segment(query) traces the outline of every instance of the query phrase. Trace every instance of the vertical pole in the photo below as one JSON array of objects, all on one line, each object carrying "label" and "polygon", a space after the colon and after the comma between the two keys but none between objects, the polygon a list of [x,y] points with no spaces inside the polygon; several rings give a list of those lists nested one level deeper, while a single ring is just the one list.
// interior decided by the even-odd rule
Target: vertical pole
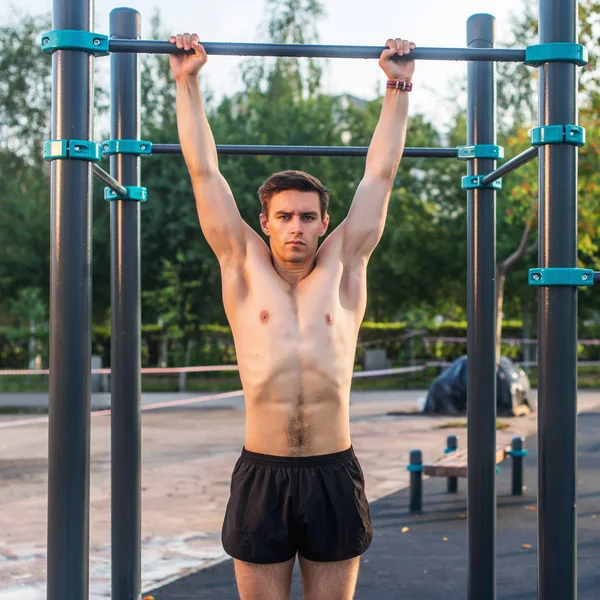
[{"label": "vertical pole", "polygon": [[[140,260],[140,204],[131,200],[112,201],[110,214],[111,232],[111,297],[112,319],[111,344],[111,405],[112,409],[111,432],[112,467],[112,600],[139,599],[141,591],[141,388],[141,307]],[[140,139],[140,91],[138,54],[119,54],[111,55],[111,139]],[[141,34],[141,21],[139,12],[126,8],[119,8],[110,12],[110,37],[122,39],[139,38]],[[140,157],[120,154],[111,157],[111,174],[123,185],[140,186]]]},{"label": "vertical pole", "polygon": [[[454,494],[458,492],[458,477],[447,477],[447,492],[450,493],[454,493]],[[458,443],[456,435],[447,436],[447,445],[446,452],[448,453],[456,451],[458,447]]]},{"label": "vertical pole", "polygon": [[[538,476],[538,532],[539,540],[538,597],[547,600],[574,600],[576,595],[576,446],[577,358],[577,293],[575,287],[548,287],[539,289],[539,309]],[[577,151],[574,145],[543,145],[539,155],[539,267],[577,267]],[[539,105],[540,125],[577,124],[576,92],[577,88],[576,66],[569,63],[550,63],[539,68],[540,96]],[[539,0],[539,43],[576,42],[577,18],[577,0]]]},{"label": "vertical pole", "polygon": [[[83,600],[88,597],[89,577],[89,476],[90,454],[91,335],[91,166],[88,161],[54,160],[51,167],[50,334],[49,367],[48,529],[47,600]],[[62,50],[53,53],[52,139],[92,139],[93,72],[91,55],[83,52]],[[53,29],[93,30],[93,0],[53,0]]]},{"label": "vertical pole", "polygon": [[[496,600],[495,548],[496,540],[496,477],[495,473],[496,371],[495,342],[496,334],[495,261],[495,208],[496,192],[491,189],[477,189],[468,192],[468,337],[467,344],[468,366],[467,397],[468,432],[468,551],[469,557],[468,600]],[[468,101],[467,144],[496,144],[495,113],[495,65],[490,62],[471,62],[468,66]],[[492,48],[495,40],[495,18],[486,14],[477,14],[470,17],[467,23],[467,43],[470,48]],[[486,174],[496,167],[493,159],[477,159],[469,162],[468,174]]]},{"label": "vertical pole", "polygon": [[511,445],[511,449],[513,452],[519,454],[513,454],[512,459],[512,495],[522,495],[523,491],[523,476],[524,458],[520,454],[524,449],[524,440],[520,437],[513,437]]},{"label": "vertical pole", "polygon": [[410,475],[410,497],[409,510],[413,513],[420,513],[422,510],[422,452],[419,450],[411,450],[409,456],[409,464],[411,468]]}]

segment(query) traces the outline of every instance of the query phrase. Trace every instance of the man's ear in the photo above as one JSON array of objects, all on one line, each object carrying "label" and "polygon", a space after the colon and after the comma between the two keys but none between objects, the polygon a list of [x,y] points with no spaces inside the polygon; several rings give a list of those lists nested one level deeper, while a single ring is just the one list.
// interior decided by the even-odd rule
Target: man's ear
[{"label": "man's ear", "polygon": [[321,220],[321,229],[318,237],[322,237],[326,233],[330,220],[330,216],[326,213],[325,217]]},{"label": "man's ear", "polygon": [[262,211],[259,215],[259,219],[262,231],[268,236],[270,235],[269,225],[267,217],[265,216],[263,212]]}]

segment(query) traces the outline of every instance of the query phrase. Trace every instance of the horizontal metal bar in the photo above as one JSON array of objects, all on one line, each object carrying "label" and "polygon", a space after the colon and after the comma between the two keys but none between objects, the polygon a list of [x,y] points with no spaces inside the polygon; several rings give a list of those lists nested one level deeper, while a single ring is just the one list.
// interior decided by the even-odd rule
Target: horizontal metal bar
[{"label": "horizontal metal bar", "polygon": [[[217,145],[217,152],[221,155],[275,155],[298,156],[366,156],[369,147],[343,146],[318,146],[236,145]],[[438,158],[456,158],[457,154],[456,148],[404,148],[403,157]],[[182,154],[180,144],[152,144],[152,154]]]},{"label": "horizontal metal bar", "polygon": [[125,197],[128,195],[127,189],[123,187],[120,183],[109,174],[96,164],[93,164],[92,168],[94,176],[100,180],[113,191],[120,196]]},{"label": "horizontal metal bar", "polygon": [[482,181],[482,185],[487,185],[495,181],[506,174],[529,162],[538,156],[538,147],[532,147],[514,157],[484,177]]},{"label": "horizontal metal bar", "polygon": [[[375,46],[308,45],[296,44],[225,43],[213,42],[201,42],[208,54],[217,55],[264,56],[291,57],[349,58],[378,59],[385,47]],[[411,52],[410,57],[417,60],[490,61],[511,62],[525,62],[525,49],[469,48],[417,48]],[[187,51],[178,49],[168,41],[116,39],[110,39],[109,44],[110,52],[148,53],[153,54],[192,53],[193,50]]]}]

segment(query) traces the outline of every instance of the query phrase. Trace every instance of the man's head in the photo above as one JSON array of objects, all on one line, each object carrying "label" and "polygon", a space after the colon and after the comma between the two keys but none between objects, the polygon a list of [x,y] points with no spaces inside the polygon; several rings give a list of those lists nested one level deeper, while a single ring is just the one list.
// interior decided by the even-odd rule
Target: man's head
[{"label": "man's head", "polygon": [[313,259],[318,246],[318,239],[325,234],[329,221],[327,209],[329,199],[327,190],[317,178],[300,171],[289,170],[277,173],[268,178],[258,190],[262,211],[259,218],[263,232],[270,237],[270,243],[272,254],[284,263],[302,263]]}]

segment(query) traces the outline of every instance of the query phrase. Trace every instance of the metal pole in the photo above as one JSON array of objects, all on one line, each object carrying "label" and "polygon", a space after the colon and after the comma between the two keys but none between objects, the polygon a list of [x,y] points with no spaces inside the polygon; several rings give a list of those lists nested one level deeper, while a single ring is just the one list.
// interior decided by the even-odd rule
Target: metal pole
[{"label": "metal pole", "polygon": [[[496,477],[495,473],[496,405],[496,366],[495,347],[496,329],[495,266],[495,246],[496,242],[495,213],[496,193],[491,189],[478,189],[468,192],[468,335],[467,344],[468,366],[467,396],[468,426],[468,547],[469,560],[468,600],[496,600],[495,546],[496,542]],[[495,115],[495,66],[491,63],[469,63],[468,68],[468,104],[467,141],[468,145],[485,144],[496,144]],[[469,47],[492,47],[495,37],[495,20],[490,14],[476,14],[467,21],[467,40]],[[476,159],[468,163],[468,175],[487,173],[495,168],[495,159]]]},{"label": "metal pole", "polygon": [[[577,560],[576,529],[576,423],[577,381],[577,296],[575,287],[546,287],[539,290],[539,325],[538,458],[538,561],[538,598],[545,600],[574,600],[577,594],[576,564]],[[577,267],[577,151],[575,145],[543,145],[540,151],[539,178],[539,267]],[[576,66],[569,63],[551,63],[539,68],[540,89],[539,104],[540,125],[577,124]],[[539,43],[575,42],[577,26],[577,0],[540,0],[539,5]]]},{"label": "metal pole", "polygon": [[115,179],[107,173],[100,167],[96,164],[93,164],[92,171],[94,176],[106,185],[113,191],[121,196],[127,196],[127,190]]},{"label": "metal pole", "polygon": [[529,162],[538,156],[538,147],[532,147],[514,157],[506,162],[483,178],[482,184],[487,185],[498,179],[504,175],[511,172],[521,166]]},{"label": "metal pole", "polygon": [[[48,527],[47,600],[83,600],[88,597],[89,579],[89,491],[91,360],[91,169],[88,161],[54,160],[51,166],[50,335],[49,370]],[[91,55],[82,52],[65,50],[53,53],[52,139],[92,139],[93,72]],[[93,30],[93,0],[53,0],[53,29]]]},{"label": "metal pole", "polygon": [[[299,44],[224,43],[214,42],[202,42],[207,54],[218,55],[297,57],[344,58],[378,59],[384,47],[376,46],[307,45]],[[467,48],[434,48],[422,47],[411,52],[411,59],[424,60],[524,62],[527,54],[524,49],[495,49],[471,47]],[[139,40],[110,40],[109,47],[111,53],[159,53],[166,54],[187,52],[182,49],[178,49],[167,41]],[[404,60],[401,56],[397,60]]]},{"label": "metal pole", "polygon": [[[366,156],[369,147],[341,146],[314,146],[258,145],[217,145],[217,152],[221,155],[270,155],[303,156]],[[404,148],[403,157],[422,158],[457,158],[457,148]],[[181,146],[177,144],[152,144],[152,154],[182,154]]]},{"label": "metal pole", "polygon": [[[141,592],[141,366],[141,294],[140,271],[140,203],[128,200],[111,201],[111,298],[112,320],[111,343],[111,392],[112,508],[112,600],[139,599]],[[139,62],[137,54],[120,54],[111,57],[111,139],[140,139],[140,95]],[[110,38],[138,38],[141,33],[141,18],[137,11],[126,8],[118,8],[110,12]],[[120,154],[111,156],[111,174],[123,185],[140,186],[140,157],[133,155]]]}]

